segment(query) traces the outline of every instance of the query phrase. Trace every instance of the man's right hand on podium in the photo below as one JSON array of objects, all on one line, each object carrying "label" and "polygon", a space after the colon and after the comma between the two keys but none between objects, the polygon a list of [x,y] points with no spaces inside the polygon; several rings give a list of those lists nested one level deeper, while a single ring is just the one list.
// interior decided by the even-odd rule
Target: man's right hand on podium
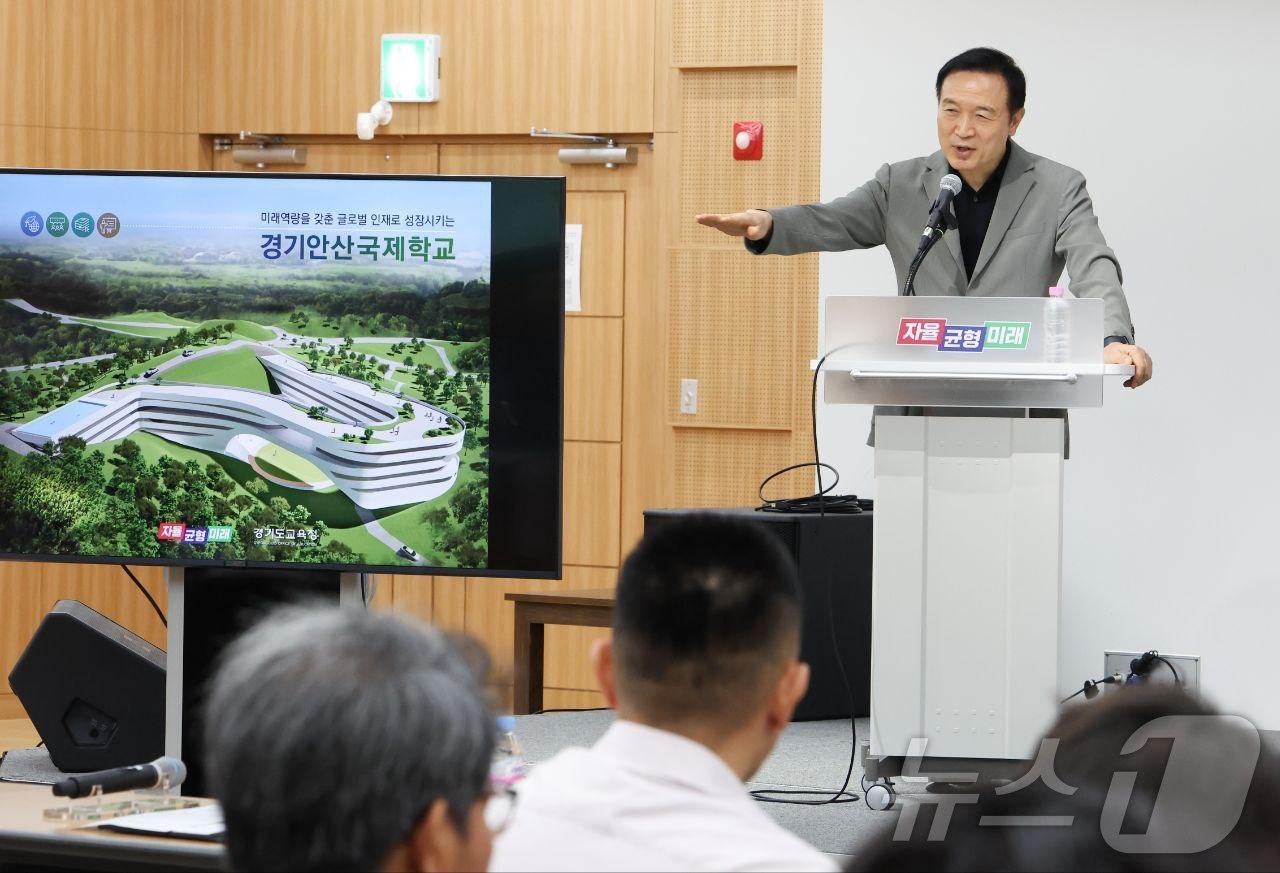
[{"label": "man's right hand on podium", "polygon": [[769,212],[757,209],[752,209],[742,212],[727,214],[699,214],[695,219],[702,225],[714,228],[728,235],[736,237],[745,237],[750,240],[757,241],[768,235],[772,227],[772,217]]}]

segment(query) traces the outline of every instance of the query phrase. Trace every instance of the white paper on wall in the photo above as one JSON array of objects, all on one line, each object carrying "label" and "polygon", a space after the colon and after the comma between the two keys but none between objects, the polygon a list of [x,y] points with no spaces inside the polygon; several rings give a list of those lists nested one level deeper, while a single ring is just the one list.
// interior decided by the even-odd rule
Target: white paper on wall
[{"label": "white paper on wall", "polygon": [[583,226],[579,224],[567,224],[565,231],[565,312],[581,312],[581,258]]}]

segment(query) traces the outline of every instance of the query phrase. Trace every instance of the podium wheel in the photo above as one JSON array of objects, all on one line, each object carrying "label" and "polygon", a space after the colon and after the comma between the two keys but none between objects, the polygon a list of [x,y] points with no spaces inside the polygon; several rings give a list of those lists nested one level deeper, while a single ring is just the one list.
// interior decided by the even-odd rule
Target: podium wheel
[{"label": "podium wheel", "polygon": [[885,811],[893,808],[896,801],[896,793],[891,784],[884,784],[878,783],[869,787],[864,794],[865,803],[870,809],[878,811]]}]

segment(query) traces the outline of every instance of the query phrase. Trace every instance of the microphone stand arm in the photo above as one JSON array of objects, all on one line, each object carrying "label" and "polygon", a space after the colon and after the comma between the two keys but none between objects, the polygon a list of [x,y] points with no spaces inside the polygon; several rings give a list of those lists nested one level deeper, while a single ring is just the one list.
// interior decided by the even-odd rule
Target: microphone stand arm
[{"label": "microphone stand arm", "polygon": [[926,237],[922,238],[921,244],[909,267],[902,292],[902,296],[916,296],[914,285],[915,276],[924,259],[945,232],[945,228],[930,228]]},{"label": "microphone stand arm", "polygon": [[914,282],[916,273],[927,255],[933,247],[945,234],[947,230],[955,228],[957,224],[954,218],[949,211],[937,210],[931,211],[930,220],[921,238],[918,250],[909,267],[902,291],[902,296],[915,296]]}]

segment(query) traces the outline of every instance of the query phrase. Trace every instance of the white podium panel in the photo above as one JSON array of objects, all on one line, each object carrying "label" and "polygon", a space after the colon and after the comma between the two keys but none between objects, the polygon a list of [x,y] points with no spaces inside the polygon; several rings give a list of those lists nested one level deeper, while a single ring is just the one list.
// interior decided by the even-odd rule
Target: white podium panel
[{"label": "white podium panel", "polygon": [[1037,740],[1055,719],[1057,708],[1064,422],[1058,419],[877,416],[871,723],[871,755],[886,757],[905,756],[912,739],[926,738],[929,757],[1023,759],[1032,756]]}]

